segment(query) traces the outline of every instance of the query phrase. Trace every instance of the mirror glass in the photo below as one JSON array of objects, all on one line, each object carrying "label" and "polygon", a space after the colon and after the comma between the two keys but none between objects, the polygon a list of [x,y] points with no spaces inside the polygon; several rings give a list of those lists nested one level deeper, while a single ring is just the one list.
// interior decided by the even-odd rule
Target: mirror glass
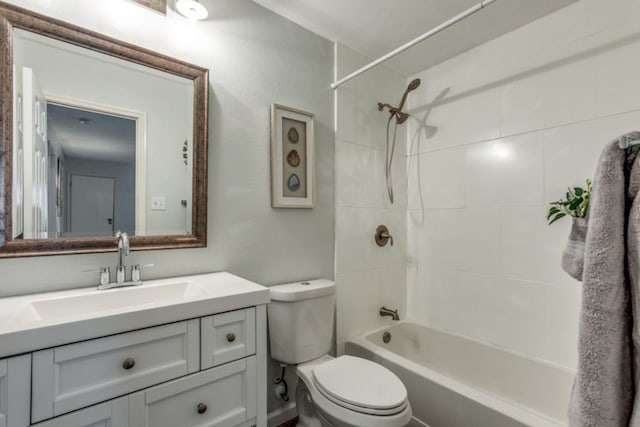
[{"label": "mirror glass", "polygon": [[13,28],[13,128],[11,216],[11,235],[7,237],[13,240],[58,239],[113,236],[118,229],[133,236],[192,235],[194,102],[194,81],[189,79],[17,28]]}]

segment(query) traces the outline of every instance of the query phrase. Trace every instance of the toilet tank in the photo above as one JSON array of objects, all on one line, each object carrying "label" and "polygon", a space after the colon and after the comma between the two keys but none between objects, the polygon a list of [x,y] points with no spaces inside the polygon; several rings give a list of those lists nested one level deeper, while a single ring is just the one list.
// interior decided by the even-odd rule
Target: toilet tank
[{"label": "toilet tank", "polygon": [[271,357],[281,363],[298,364],[326,355],[330,352],[333,331],[335,300],[335,283],[329,280],[319,279],[281,285],[271,286],[270,291],[271,301],[268,306],[268,325],[270,340]]}]

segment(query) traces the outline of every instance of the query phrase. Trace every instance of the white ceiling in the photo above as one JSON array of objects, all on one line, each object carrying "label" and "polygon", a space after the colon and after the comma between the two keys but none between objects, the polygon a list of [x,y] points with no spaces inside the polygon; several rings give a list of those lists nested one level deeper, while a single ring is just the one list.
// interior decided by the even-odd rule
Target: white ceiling
[{"label": "white ceiling", "polygon": [[[253,0],[258,4],[332,41],[337,41],[365,55],[375,59],[422,34],[479,2],[480,0],[271,0]],[[497,0],[476,14],[388,61],[387,65],[406,76],[412,75],[565,6],[578,0]]]},{"label": "white ceiling", "polygon": [[48,139],[60,146],[65,156],[70,157],[102,161],[123,162],[135,162],[136,130],[136,124],[134,120],[83,110],[52,104],[47,104],[47,119]]}]

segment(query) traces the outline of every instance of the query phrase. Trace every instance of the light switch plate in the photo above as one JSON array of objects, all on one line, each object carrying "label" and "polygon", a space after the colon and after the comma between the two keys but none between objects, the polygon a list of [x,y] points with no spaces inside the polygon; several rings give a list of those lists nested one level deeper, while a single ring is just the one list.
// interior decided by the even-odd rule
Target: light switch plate
[{"label": "light switch plate", "polygon": [[151,199],[151,210],[166,210],[166,206],[165,197],[163,196],[153,196]]}]

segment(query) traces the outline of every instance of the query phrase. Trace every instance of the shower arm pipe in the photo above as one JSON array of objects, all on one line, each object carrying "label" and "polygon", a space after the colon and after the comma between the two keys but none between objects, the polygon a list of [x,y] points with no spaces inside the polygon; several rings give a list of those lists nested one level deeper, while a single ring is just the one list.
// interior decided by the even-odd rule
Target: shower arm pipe
[{"label": "shower arm pipe", "polygon": [[482,0],[482,1],[455,16],[443,23],[423,34],[379,58],[337,81],[331,84],[331,88],[336,89],[344,83],[354,78],[376,66],[388,60],[402,52],[427,39],[447,28],[472,15],[481,10],[492,3],[497,0]]}]

